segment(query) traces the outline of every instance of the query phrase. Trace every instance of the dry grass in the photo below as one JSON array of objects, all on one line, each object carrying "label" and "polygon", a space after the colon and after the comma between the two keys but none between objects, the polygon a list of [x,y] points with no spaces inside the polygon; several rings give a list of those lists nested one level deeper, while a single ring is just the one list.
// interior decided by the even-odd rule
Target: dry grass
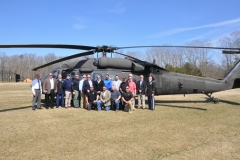
[{"label": "dry grass", "polygon": [[220,104],[214,104],[204,95],[188,95],[162,96],[156,98],[157,105],[155,111],[143,110],[138,110],[131,114],[123,112],[104,112],[87,111],[80,109],[46,109],[31,111],[31,105],[32,95],[28,84],[24,83],[0,83],[0,126],[1,130],[0,143],[1,148],[0,153],[0,159],[175,159],[240,159],[240,110],[239,89],[216,93],[214,96],[220,99]]}]

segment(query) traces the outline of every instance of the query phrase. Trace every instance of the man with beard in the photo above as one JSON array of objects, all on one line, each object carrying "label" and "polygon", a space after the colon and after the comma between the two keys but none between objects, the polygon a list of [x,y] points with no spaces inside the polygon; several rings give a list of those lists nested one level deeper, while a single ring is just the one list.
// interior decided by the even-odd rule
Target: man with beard
[{"label": "man with beard", "polygon": [[75,79],[73,81],[73,90],[74,88],[73,94],[74,98],[73,99],[74,108],[79,108],[79,75],[75,75]]}]

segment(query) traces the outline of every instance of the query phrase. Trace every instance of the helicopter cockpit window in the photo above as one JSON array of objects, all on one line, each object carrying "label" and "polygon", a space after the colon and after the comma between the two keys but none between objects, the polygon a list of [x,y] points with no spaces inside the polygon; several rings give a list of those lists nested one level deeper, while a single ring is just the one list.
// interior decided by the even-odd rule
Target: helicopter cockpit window
[{"label": "helicopter cockpit window", "polygon": [[103,79],[103,77],[102,73],[98,72],[93,72],[92,75],[92,80],[95,80],[93,81],[97,80],[97,76],[100,75],[101,79]]},{"label": "helicopter cockpit window", "polygon": [[58,75],[59,73],[60,75],[60,71],[58,70],[54,70],[50,72],[44,76],[44,80],[48,77],[49,73],[52,73],[53,74],[53,78],[57,79]]}]

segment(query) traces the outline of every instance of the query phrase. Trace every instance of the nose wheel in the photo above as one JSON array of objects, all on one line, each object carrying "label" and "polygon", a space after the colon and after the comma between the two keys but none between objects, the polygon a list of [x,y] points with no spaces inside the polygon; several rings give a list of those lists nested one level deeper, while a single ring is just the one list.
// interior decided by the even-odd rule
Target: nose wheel
[{"label": "nose wheel", "polygon": [[210,94],[206,94],[209,98],[213,100],[214,104],[218,104],[219,103],[219,99],[213,97],[211,92]]}]

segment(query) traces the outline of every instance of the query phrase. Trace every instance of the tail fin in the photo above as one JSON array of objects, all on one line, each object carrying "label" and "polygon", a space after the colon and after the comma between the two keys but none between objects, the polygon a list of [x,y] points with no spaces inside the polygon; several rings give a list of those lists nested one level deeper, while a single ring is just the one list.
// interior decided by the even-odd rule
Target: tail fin
[{"label": "tail fin", "polygon": [[238,61],[234,66],[226,75],[222,81],[225,85],[224,88],[227,89],[240,88],[240,60],[238,60]]}]

